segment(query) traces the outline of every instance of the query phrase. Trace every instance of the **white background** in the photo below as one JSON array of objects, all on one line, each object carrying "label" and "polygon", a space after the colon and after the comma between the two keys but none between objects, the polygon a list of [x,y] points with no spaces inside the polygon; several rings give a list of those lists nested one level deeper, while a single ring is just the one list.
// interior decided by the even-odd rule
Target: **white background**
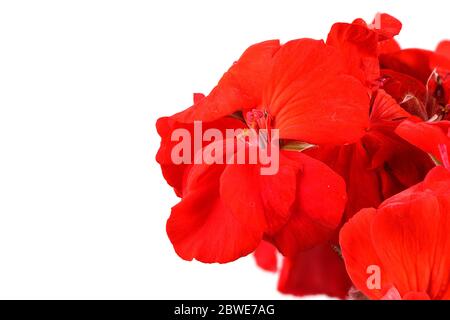
[{"label": "white background", "polygon": [[176,256],[165,234],[165,221],[177,199],[166,184],[154,159],[160,141],[153,126],[158,117],[172,114],[190,105],[193,91],[208,93],[223,73],[248,45],[265,39],[280,38],[284,41],[300,37],[324,38],[334,21],[351,21],[358,16],[370,21],[377,11],[389,12],[404,21],[404,30],[399,39],[404,47],[418,46],[433,49],[440,39],[448,38],[448,1],[378,1],[374,0],[336,1],[191,1],[24,1],[0,1],[0,298],[193,298],[284,298],[276,290],[276,276],[257,270],[251,257],[223,266],[184,262]]}]

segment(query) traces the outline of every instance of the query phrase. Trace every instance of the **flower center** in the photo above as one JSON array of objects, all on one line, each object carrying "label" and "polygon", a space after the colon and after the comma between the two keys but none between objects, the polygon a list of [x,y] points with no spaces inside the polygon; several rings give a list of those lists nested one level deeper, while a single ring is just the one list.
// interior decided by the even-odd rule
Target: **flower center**
[{"label": "flower center", "polygon": [[269,130],[271,129],[271,125],[272,119],[270,115],[264,109],[264,111],[256,109],[252,109],[252,110],[247,112],[246,115],[245,119],[247,124],[250,129],[264,129]]},{"label": "flower center", "polygon": [[264,149],[271,143],[272,135],[272,118],[266,110],[253,109],[245,114],[245,121],[249,129],[244,129],[241,138],[247,139],[249,141],[247,143],[251,145],[257,145]]}]

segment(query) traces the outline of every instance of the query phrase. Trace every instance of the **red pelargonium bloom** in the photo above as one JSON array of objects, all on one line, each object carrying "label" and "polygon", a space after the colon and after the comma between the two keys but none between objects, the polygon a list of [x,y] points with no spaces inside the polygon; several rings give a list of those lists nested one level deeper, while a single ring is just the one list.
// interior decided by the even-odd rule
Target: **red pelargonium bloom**
[{"label": "red pelargonium bloom", "polygon": [[[278,174],[271,176],[260,176],[260,165],[192,165],[187,175],[181,202],[173,208],[167,224],[167,231],[177,253],[186,260],[196,259],[203,262],[229,262],[254,251],[264,236],[270,238],[284,254],[289,255],[327,240],[333,231],[339,224],[345,203],[345,185],[341,178],[323,164],[298,152],[282,150],[280,156],[280,168]],[[315,178],[321,176],[320,181]]]},{"label": "red pelargonium bloom", "polygon": [[[252,252],[257,246],[263,237],[274,243],[283,254],[293,257],[299,251],[327,241],[340,223],[346,199],[344,181],[325,165],[298,152],[280,150],[279,172],[273,176],[263,176],[259,174],[260,165],[188,165],[183,167],[171,165],[168,154],[171,144],[164,124],[159,124],[163,147],[157,157],[163,168],[164,175],[182,198],[181,202],[172,209],[172,213],[167,225],[167,232],[178,254],[186,260],[196,259],[205,262],[228,262]],[[299,39],[280,46],[278,41],[268,41],[250,47],[222,78],[217,86],[208,96],[197,99],[192,107],[164,121],[175,127],[188,127],[197,119],[223,129],[227,124],[223,124],[224,118],[237,112],[243,129],[278,129],[283,143],[287,140],[298,140],[318,143],[323,142],[345,143],[353,141],[362,135],[367,124],[369,97],[365,88],[356,78],[346,74],[345,64],[336,49],[321,42],[309,39]],[[250,149],[256,146],[246,146]]]},{"label": "red pelargonium bloom", "polygon": [[400,193],[387,200],[377,209],[363,209],[348,222],[343,228],[340,235],[340,242],[347,270],[356,287],[371,299],[450,299],[450,172],[442,167],[437,167],[431,171],[423,182]]},{"label": "red pelargonium bloom", "polygon": [[300,39],[291,41],[281,46],[278,41],[268,41],[254,45],[247,49],[241,57],[228,71],[209,95],[186,110],[174,116],[173,119],[182,123],[190,123],[196,120],[213,121],[237,112],[244,114],[254,109],[261,110],[273,120],[273,128],[279,129],[281,139],[295,140],[311,143],[346,143],[353,142],[362,136],[367,125],[367,117],[369,97],[365,88],[351,73],[345,61],[337,49],[320,41],[309,39]]},{"label": "red pelargonium bloom", "polygon": [[[320,243],[327,241],[340,223],[346,200],[345,185],[342,179],[324,164],[296,151],[280,150],[279,169],[275,175],[260,175],[261,164],[230,164],[224,159],[223,164],[194,164],[173,164],[171,158],[172,148],[175,143],[171,141],[171,133],[176,128],[183,128],[194,134],[194,124],[181,124],[172,118],[163,118],[158,120],[157,127],[162,138],[161,147],[157,155],[157,160],[161,165],[165,177],[182,199],[173,209],[167,224],[167,232],[177,253],[186,260],[196,259],[203,262],[229,262],[254,251],[264,237],[274,243],[283,254],[291,255]],[[227,128],[242,128],[242,135],[232,139],[238,140],[245,137],[247,129],[257,126],[270,126],[270,118],[256,110],[247,114],[246,121],[225,117],[205,124],[205,128],[215,127],[223,131]],[[220,140],[202,144],[202,151],[227,142]],[[247,151],[260,146],[246,143],[244,147]]]},{"label": "red pelargonium bloom", "polygon": [[[278,283],[278,290],[282,293],[300,296],[324,294],[329,296],[343,299],[347,297],[350,288],[352,284],[346,272],[344,263],[341,257],[332,248],[331,244],[323,244],[308,250],[300,252],[294,257],[278,258],[277,249],[268,242],[263,241],[255,252],[255,258],[258,265],[264,270],[273,272],[280,271],[280,275]],[[280,268],[278,265],[279,262],[283,262]]]}]

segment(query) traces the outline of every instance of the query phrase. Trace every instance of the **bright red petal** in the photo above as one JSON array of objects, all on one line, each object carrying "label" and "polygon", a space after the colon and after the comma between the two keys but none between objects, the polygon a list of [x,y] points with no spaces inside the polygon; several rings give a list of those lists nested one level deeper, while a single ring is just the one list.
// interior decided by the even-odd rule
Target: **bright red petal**
[{"label": "bright red petal", "polygon": [[424,292],[412,292],[408,293],[402,297],[402,300],[430,300],[430,298],[428,294]]},{"label": "bright red petal", "polygon": [[183,198],[180,203],[172,208],[172,213],[167,223],[167,232],[177,254],[185,260],[196,260],[207,263],[225,263],[233,261],[254,251],[261,241],[264,230],[259,229],[252,225],[245,225],[241,223],[219,197],[219,179],[224,167],[219,165],[208,166],[204,165],[195,165],[190,171],[188,180],[187,193]]},{"label": "bright red petal", "polygon": [[183,193],[183,188],[185,173],[189,171],[191,165],[187,164],[183,164],[175,165],[171,158],[172,149],[176,144],[176,142],[171,141],[171,135],[173,131],[178,128],[182,128],[183,126],[170,119],[168,116],[157,120],[156,127],[161,139],[161,143],[156,156],[156,161],[160,164],[163,175],[169,185],[173,187],[177,196],[181,197]]},{"label": "bright red petal", "polygon": [[266,241],[262,241],[254,253],[254,255],[257,265],[264,270],[272,272],[276,272],[278,268],[277,249],[270,243]]},{"label": "bright red petal", "polygon": [[372,85],[374,84],[375,80],[379,78],[380,72],[378,58],[378,39],[377,34],[373,31],[368,29],[367,26],[357,24],[337,23],[332,26],[332,27],[327,39],[327,44],[336,47],[346,62],[346,67],[350,74],[351,74],[360,80],[363,84]]},{"label": "bright red petal", "polygon": [[297,198],[292,210],[290,218],[286,224],[273,238],[274,243],[283,255],[294,257],[301,251],[311,248],[316,245],[326,242],[331,236],[340,223],[346,202],[345,184],[342,178],[321,162],[313,159],[299,152],[286,152],[285,155],[303,164],[298,176],[297,193]]},{"label": "bright red petal", "polygon": [[[367,296],[373,299],[381,299],[384,295],[384,290],[390,287],[389,283],[384,275],[384,268],[373,245],[371,225],[376,213],[376,209],[363,209],[357,214],[341,229],[340,236],[340,244],[347,271],[355,286]],[[381,272],[381,288],[369,287],[368,282],[369,278],[373,273],[371,266],[379,267]]]},{"label": "bright red petal", "polygon": [[446,40],[448,41],[442,41],[438,46],[436,50],[436,54],[432,56],[430,63],[431,63],[431,68],[436,68],[439,73],[443,74],[444,75],[442,76],[447,78],[446,83],[448,86],[448,74],[450,71],[450,41]]},{"label": "bright red petal", "polygon": [[371,161],[364,146],[360,143],[353,144],[340,147],[328,146],[321,146],[308,150],[308,154],[317,159],[322,161],[328,165],[346,181],[348,200],[346,208],[344,221],[346,221],[362,208],[378,206],[383,200],[381,192],[380,180],[377,171],[371,169]]},{"label": "bright red petal", "polygon": [[[161,143],[156,156],[156,161],[160,164],[163,175],[169,185],[173,187],[176,194],[180,197],[183,195],[183,187],[186,183],[186,177],[191,167],[191,164],[194,163],[194,141],[195,137],[193,124],[186,124],[180,123],[169,117],[164,117],[157,120],[156,127],[161,139]],[[173,162],[172,155],[172,149],[181,141],[172,141],[172,135],[177,130],[186,130],[191,138],[191,142],[188,142],[191,148],[191,153],[189,163],[176,164]],[[217,129],[225,136],[226,129],[238,129],[244,127],[244,123],[236,119],[230,118],[223,118],[215,121],[207,123],[202,123],[202,127],[199,133],[201,141],[205,131],[212,128]],[[207,146],[210,142],[206,141],[202,141],[202,147]],[[199,98],[200,97],[197,93],[195,97]]]},{"label": "bright red petal", "polygon": [[410,143],[416,146],[422,150],[433,155],[437,160],[443,161],[441,154],[440,145],[446,146],[447,150],[450,151],[450,139],[448,135],[450,127],[450,122],[444,121],[437,123],[414,122],[409,120],[406,120],[399,125],[396,130],[397,134]]},{"label": "bright red petal", "polygon": [[307,39],[302,39],[289,42],[282,47],[276,55],[273,70],[268,87],[264,95],[263,104],[275,120],[275,127],[280,130],[280,138],[298,140],[316,144],[323,143],[335,143],[339,144],[353,142],[363,135],[368,122],[367,117],[369,105],[369,99],[366,88],[355,78],[345,74],[345,67],[337,50],[333,47],[325,45],[322,41]]},{"label": "bright red petal", "polygon": [[438,199],[428,192],[423,193],[414,200],[403,205],[397,202],[384,204],[374,220],[372,227],[372,238],[376,252],[386,268],[383,275],[391,280],[402,295],[412,291],[417,292],[429,292],[433,298],[440,299],[448,289],[450,278],[450,259],[448,254],[450,249],[450,200],[448,192],[445,198]]},{"label": "bright red petal", "polygon": [[442,41],[438,46],[436,50],[437,53],[446,57],[450,59],[450,41],[446,40],[448,41]]},{"label": "bright red petal", "polygon": [[394,39],[389,39],[387,40],[386,40],[379,42],[379,47],[378,45],[379,50],[379,54],[389,54],[394,53],[401,50],[401,48],[398,42]]},{"label": "bright red petal", "polygon": [[[408,281],[407,291],[426,291],[432,299],[450,299],[450,254],[450,210],[450,171],[440,166],[432,169],[423,182],[390,198],[381,205],[380,209],[388,211],[383,215],[385,219],[380,221],[380,228],[390,229],[383,224],[387,223],[392,229],[396,221],[403,220],[401,228],[404,230],[401,244],[397,243],[397,251],[402,248],[408,252],[400,261],[406,269],[416,280],[415,282]],[[387,232],[379,242],[384,243],[397,236]],[[410,263],[416,263],[413,270]],[[427,282],[427,289],[421,289]],[[396,212],[389,216],[389,212]],[[414,262],[416,258],[421,260]],[[392,256],[390,259],[399,257]],[[413,275],[420,272],[420,275]]]},{"label": "bright red petal", "polygon": [[261,165],[228,165],[221,176],[220,185],[220,194],[222,199],[232,211],[235,215],[244,225],[249,224],[253,224],[265,229],[267,234],[272,234],[278,231],[287,221],[291,213],[290,209],[295,200],[297,184],[297,174],[298,168],[294,162],[280,154],[279,169],[277,173],[273,175],[261,175]]},{"label": "bright red petal", "polygon": [[384,13],[378,13],[375,18],[371,25],[368,27],[374,30],[379,34],[381,40],[390,39],[399,34],[402,28],[402,24],[399,20],[392,16],[388,14]]},{"label": "bright red petal", "polygon": [[370,117],[371,121],[371,125],[379,125],[380,123],[396,121],[402,119],[410,117],[410,114],[403,109],[392,97],[383,90],[379,90],[376,95],[375,100],[374,100]]}]

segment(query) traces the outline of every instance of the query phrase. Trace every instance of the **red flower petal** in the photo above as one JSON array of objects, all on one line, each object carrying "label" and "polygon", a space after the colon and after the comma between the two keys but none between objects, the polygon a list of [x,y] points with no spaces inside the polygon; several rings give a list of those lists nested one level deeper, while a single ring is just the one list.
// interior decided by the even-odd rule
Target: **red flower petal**
[{"label": "red flower petal", "polygon": [[384,13],[378,13],[369,28],[373,29],[377,32],[380,37],[380,40],[390,39],[399,34],[402,28],[402,24],[399,20],[392,16],[388,14]]},{"label": "red flower petal", "polygon": [[372,127],[382,124],[380,125],[394,121],[410,117],[410,114],[403,109],[392,97],[383,90],[379,90],[376,95],[373,103],[372,110],[370,116],[371,121],[370,122]]},{"label": "red flower petal", "polygon": [[450,41],[446,40],[448,41],[442,41],[438,46],[436,50],[436,54],[437,52],[438,54],[446,57],[450,59]]},{"label": "red flower petal", "polygon": [[327,44],[337,48],[346,62],[346,66],[349,73],[359,79],[364,84],[371,85],[380,77],[380,72],[378,58],[378,35],[373,31],[368,29],[365,25],[341,23],[337,23],[332,26],[327,39]]},{"label": "red flower petal", "polygon": [[[190,157],[190,162],[185,164],[174,164],[172,157],[172,150],[180,141],[172,141],[171,137],[173,132],[178,129],[183,129],[188,131],[191,138],[191,149],[194,150],[194,124],[185,124],[177,122],[171,117],[164,117],[157,120],[156,127],[161,139],[161,144],[156,156],[156,161],[160,164],[163,175],[169,185],[173,187],[176,194],[180,197],[183,195],[183,186],[186,182],[186,177],[191,165],[189,164],[194,162],[194,153],[192,150]],[[203,136],[204,132],[208,129],[212,128],[220,130],[224,136],[226,129],[236,129],[245,127],[244,123],[236,119],[230,118],[223,118],[216,121],[206,123],[202,123],[202,131],[199,133]],[[206,141],[202,141],[202,147],[207,146],[210,142]],[[202,97],[196,93],[197,99]]]},{"label": "red flower petal", "polygon": [[252,225],[245,225],[241,223],[219,197],[219,179],[224,167],[220,165],[194,165],[189,174],[188,191],[179,204],[172,208],[172,213],[167,223],[167,232],[177,254],[185,260],[196,260],[207,263],[225,263],[233,261],[254,251],[261,241],[264,230],[259,229]]},{"label": "red flower petal", "polygon": [[389,288],[390,284],[386,282],[387,278],[381,276],[381,283],[382,285],[380,289],[369,289],[367,282],[372,272],[369,266],[376,266],[380,267],[381,275],[384,275],[384,268],[374,248],[371,236],[372,234],[371,225],[375,216],[376,209],[363,209],[348,222],[344,226],[341,230],[340,235],[340,244],[347,271],[355,286],[371,299],[381,299],[384,295],[382,288]]},{"label": "red flower petal", "polygon": [[346,182],[348,200],[346,208],[344,221],[346,221],[362,208],[378,206],[383,200],[380,188],[380,181],[376,170],[371,170],[371,164],[370,159],[364,147],[361,143],[352,144],[340,147],[328,146],[322,146],[308,150],[308,154],[317,159],[321,160],[332,168],[336,172],[343,177]]},{"label": "red flower petal", "polygon": [[379,50],[379,54],[389,54],[394,53],[401,50],[401,48],[398,42],[394,39],[389,39],[387,40],[386,40],[379,42],[379,47],[378,45]]},{"label": "red flower petal", "polygon": [[281,152],[278,172],[274,175],[261,175],[261,165],[228,165],[221,176],[220,185],[220,194],[222,199],[232,211],[238,219],[245,225],[258,225],[258,227],[265,229],[267,234],[272,234],[276,232],[286,223],[291,213],[290,209],[295,200],[297,183],[297,174],[298,168],[294,162],[285,157]]},{"label": "red flower petal", "polygon": [[281,253],[287,256],[294,257],[301,251],[311,248],[316,245],[326,242],[331,236],[340,223],[346,202],[345,184],[342,178],[321,162],[313,159],[299,152],[288,152],[284,154],[302,164],[298,177],[296,204],[294,204],[290,218],[286,224],[273,238],[274,243]]},{"label": "red flower petal", "polygon": [[400,107],[394,99],[383,90],[378,90],[372,105],[372,109],[370,117],[370,127],[368,132],[362,140],[365,148],[371,160],[371,168],[379,168],[383,166],[385,162],[395,159],[395,157],[401,155],[404,149],[411,155],[417,150],[401,139],[393,132],[401,121],[411,116],[404,109]]},{"label": "red flower petal", "polygon": [[386,267],[382,275],[393,283],[402,295],[412,291],[419,292],[430,292],[434,298],[440,298],[449,283],[450,261],[448,254],[450,247],[450,239],[449,235],[450,225],[450,197],[438,200],[433,196],[428,196],[424,193],[420,198],[401,206],[397,202],[384,204],[374,220],[372,226],[372,238],[375,249],[380,259]]},{"label": "red flower petal", "polygon": [[448,135],[450,127],[450,121],[443,121],[436,123],[415,122],[408,120],[406,120],[399,125],[396,130],[397,134],[410,143],[430,154],[440,161],[443,162],[441,155],[440,145],[445,145],[450,152],[450,139]]},{"label": "red flower petal", "polygon": [[254,253],[255,260],[258,266],[264,270],[272,272],[276,272],[278,268],[277,267],[278,263],[277,254],[277,249],[270,243],[266,241],[262,241]]},{"label": "red flower petal", "polygon": [[168,184],[173,187],[177,196],[181,197],[183,193],[183,188],[185,173],[189,171],[190,165],[186,164],[175,165],[172,161],[171,156],[172,150],[176,143],[171,141],[170,137],[174,129],[183,127],[182,125],[175,122],[168,117],[164,117],[157,120],[156,127],[161,139],[161,143],[156,156],[156,161],[160,164],[163,175]]},{"label": "red flower petal", "polygon": [[402,300],[430,300],[430,298],[428,294],[424,292],[410,292],[403,296]]},{"label": "red flower petal", "polygon": [[335,48],[326,45],[321,41],[302,39],[289,42],[280,49],[275,58],[273,70],[263,101],[263,106],[267,107],[269,112],[275,119],[275,127],[280,130],[280,138],[298,140],[313,143],[346,143],[355,141],[362,136],[367,125],[367,116],[369,104],[369,99],[366,88],[355,78],[344,74],[345,69],[338,53]]}]

